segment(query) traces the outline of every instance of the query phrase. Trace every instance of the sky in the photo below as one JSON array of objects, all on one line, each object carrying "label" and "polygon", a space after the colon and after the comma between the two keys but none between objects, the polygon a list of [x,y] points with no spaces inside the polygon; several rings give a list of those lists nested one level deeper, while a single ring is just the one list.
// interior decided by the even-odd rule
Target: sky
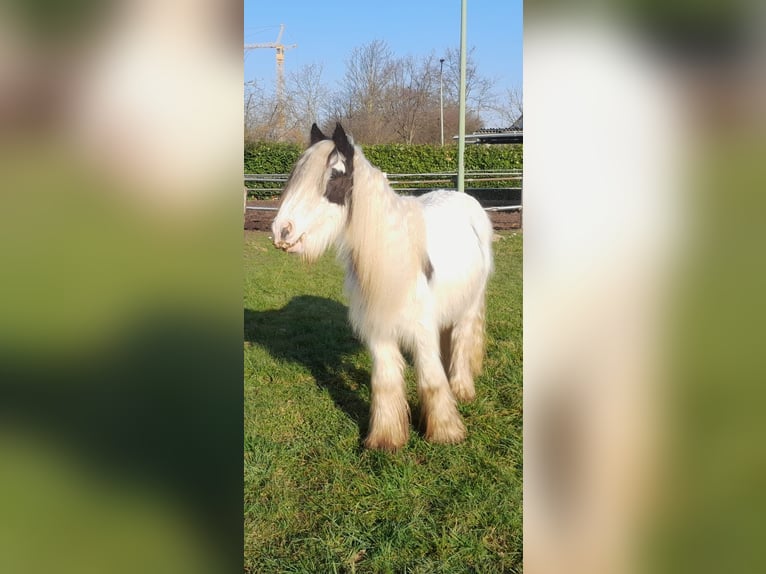
[{"label": "sky", "polygon": [[[323,63],[323,76],[331,90],[338,88],[345,72],[345,63],[353,49],[376,39],[384,40],[397,56],[424,56],[434,52],[437,58],[448,47],[459,47],[461,0],[386,0],[379,2],[359,0],[355,2],[332,0],[244,0],[244,43],[275,42],[281,24],[286,25],[282,43],[286,45],[297,44],[297,48],[285,52],[285,75],[309,63]],[[501,94],[509,88],[522,88],[522,0],[467,0],[467,45],[475,48],[474,59],[481,75],[494,80],[496,93]],[[255,80],[269,86],[275,83],[275,53],[273,49],[256,49],[244,52],[244,69],[245,81]]]}]

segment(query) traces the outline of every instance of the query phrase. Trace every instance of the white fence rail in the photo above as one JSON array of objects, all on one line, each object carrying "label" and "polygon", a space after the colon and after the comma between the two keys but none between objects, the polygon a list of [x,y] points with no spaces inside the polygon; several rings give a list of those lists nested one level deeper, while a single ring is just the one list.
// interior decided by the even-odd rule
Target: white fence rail
[{"label": "white fence rail", "polygon": [[[457,185],[457,174],[453,172],[436,172],[412,174],[403,173],[397,174],[385,174],[394,189],[399,192],[410,193],[426,192],[432,189],[455,189]],[[489,193],[491,188],[470,188],[470,183],[505,182],[519,182],[518,186],[509,187],[507,185],[498,186],[497,190],[517,189],[521,191],[523,178],[523,170],[477,170],[465,172],[465,183],[469,193],[476,190],[485,190]],[[262,192],[271,192],[277,194],[282,190],[289,174],[244,174],[244,181],[265,184],[275,184],[275,186],[252,188]],[[508,211],[521,210],[522,206],[517,204],[486,207],[486,211]],[[276,211],[276,207],[246,206],[248,210]]]}]

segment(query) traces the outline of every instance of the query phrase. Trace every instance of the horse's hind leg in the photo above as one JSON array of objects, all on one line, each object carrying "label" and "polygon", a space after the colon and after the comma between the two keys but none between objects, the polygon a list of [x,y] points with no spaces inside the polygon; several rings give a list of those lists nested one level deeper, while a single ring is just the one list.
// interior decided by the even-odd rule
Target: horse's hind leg
[{"label": "horse's hind leg", "polygon": [[409,407],[406,400],[404,377],[403,379],[404,360],[396,342],[388,341],[384,342],[371,342],[369,346],[373,361],[371,384],[371,404],[369,430],[365,443],[366,448],[393,451],[405,445],[409,435]]},{"label": "horse's hind leg", "polygon": [[460,415],[457,410],[455,400],[450,389],[448,379],[442,364],[440,353],[439,333],[422,333],[418,338],[414,352],[414,356],[418,382],[418,393],[420,401],[421,420],[426,440],[437,443],[457,443],[464,440],[466,432]]},{"label": "horse's hind leg", "polygon": [[471,308],[455,325],[452,330],[451,343],[451,354],[449,368],[450,387],[456,399],[462,402],[471,402],[475,397],[474,377],[481,371],[484,352],[484,325],[485,321],[484,306],[484,298],[482,294]]}]

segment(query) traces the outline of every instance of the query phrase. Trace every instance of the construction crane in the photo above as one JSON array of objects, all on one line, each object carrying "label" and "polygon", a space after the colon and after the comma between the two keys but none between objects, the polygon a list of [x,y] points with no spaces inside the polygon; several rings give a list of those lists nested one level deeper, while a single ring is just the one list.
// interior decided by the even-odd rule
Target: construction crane
[{"label": "construction crane", "polygon": [[285,27],[284,24],[280,24],[280,29],[277,37],[276,42],[247,44],[243,45],[245,50],[267,48],[276,50],[276,80],[277,116],[277,120],[279,127],[284,127],[284,59],[285,51],[291,49],[296,48],[298,44],[286,45],[282,44],[281,41]]}]

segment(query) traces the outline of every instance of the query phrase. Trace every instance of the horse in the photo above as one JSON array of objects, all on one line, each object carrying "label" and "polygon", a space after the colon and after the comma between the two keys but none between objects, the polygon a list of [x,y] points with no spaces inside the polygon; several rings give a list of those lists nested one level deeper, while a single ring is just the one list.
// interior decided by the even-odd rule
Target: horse
[{"label": "horse", "polygon": [[470,402],[475,398],[474,378],[482,368],[485,340],[485,292],[493,267],[492,241],[493,230],[487,214],[472,196],[454,191],[436,190],[417,197],[400,196],[392,189],[385,174],[371,164],[338,122],[330,139],[314,123],[310,131],[310,144],[297,161],[283,189],[281,205],[271,226],[275,247],[313,262],[333,244],[345,269],[345,291],[349,301],[349,321],[355,333],[364,343],[372,356],[370,419],[365,448],[395,451],[404,446],[409,438],[410,411],[405,392],[403,349],[411,353],[416,371],[421,425],[426,441],[451,445],[465,440],[467,430],[457,409],[457,401]]}]

